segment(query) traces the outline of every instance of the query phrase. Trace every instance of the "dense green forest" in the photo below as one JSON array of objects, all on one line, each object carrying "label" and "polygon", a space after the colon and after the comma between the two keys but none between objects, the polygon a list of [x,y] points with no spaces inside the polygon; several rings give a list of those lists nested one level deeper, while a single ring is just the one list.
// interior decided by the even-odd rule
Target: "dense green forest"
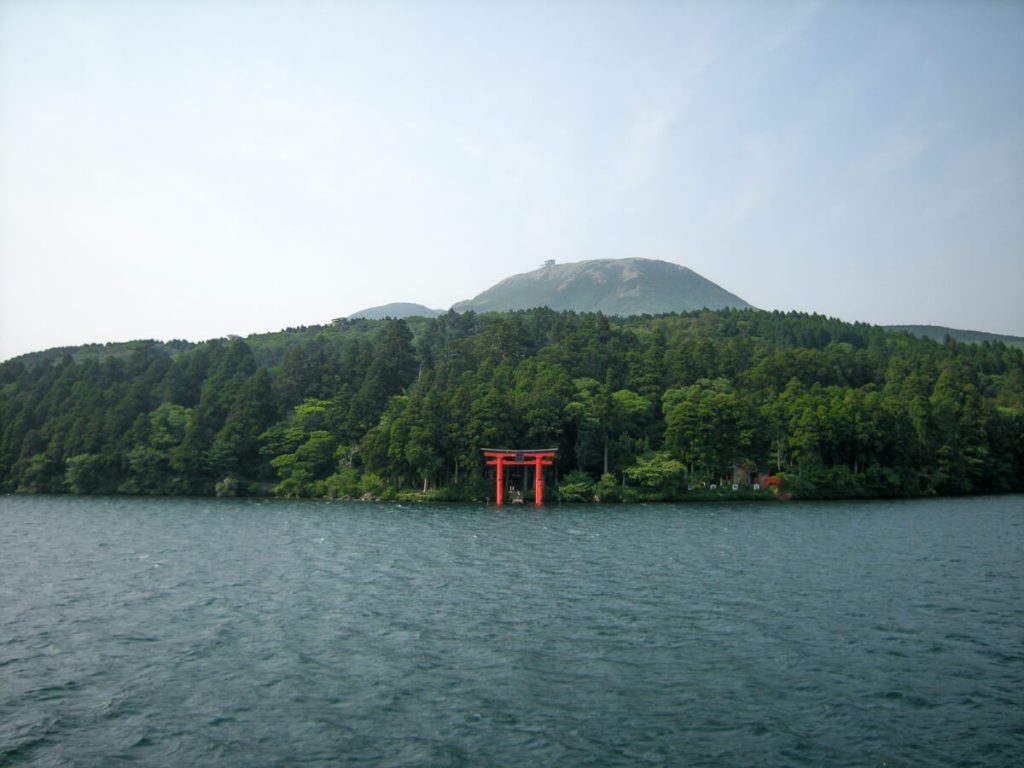
[{"label": "dense green forest", "polygon": [[339,320],[330,325],[197,344],[145,342],[26,356],[0,364],[0,489],[20,492],[232,495],[269,494],[298,497],[483,499],[494,493],[478,450],[482,447],[559,448],[551,498],[619,500],[696,498],[736,482],[751,496],[754,475],[779,477],[782,491],[796,497],[860,497],[1024,491],[1024,352],[1001,344],[941,343],[875,327],[802,314],[739,310],[619,318],[542,309],[504,314],[455,313],[407,320]]}]

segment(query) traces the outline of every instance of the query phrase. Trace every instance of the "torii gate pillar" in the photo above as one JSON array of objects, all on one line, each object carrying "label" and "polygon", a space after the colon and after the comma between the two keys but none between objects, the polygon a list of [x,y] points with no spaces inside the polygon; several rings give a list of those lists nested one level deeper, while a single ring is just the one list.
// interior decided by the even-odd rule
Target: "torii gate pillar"
[{"label": "torii gate pillar", "polygon": [[528,450],[481,449],[488,466],[496,466],[496,490],[495,497],[497,506],[503,506],[504,478],[504,466],[534,466],[534,504],[540,506],[543,502],[543,467],[552,466],[558,449]]}]

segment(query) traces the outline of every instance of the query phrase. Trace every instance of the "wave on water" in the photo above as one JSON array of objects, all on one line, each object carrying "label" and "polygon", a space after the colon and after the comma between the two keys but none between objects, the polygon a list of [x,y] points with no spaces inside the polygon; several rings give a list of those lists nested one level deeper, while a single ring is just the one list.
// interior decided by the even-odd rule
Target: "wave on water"
[{"label": "wave on water", "polygon": [[0,764],[7,765],[363,765],[952,765],[1017,766],[1024,757],[1024,654],[1019,641],[1024,612],[1023,498],[1011,497],[861,504],[588,507],[496,512],[493,508],[148,499],[0,498]]}]

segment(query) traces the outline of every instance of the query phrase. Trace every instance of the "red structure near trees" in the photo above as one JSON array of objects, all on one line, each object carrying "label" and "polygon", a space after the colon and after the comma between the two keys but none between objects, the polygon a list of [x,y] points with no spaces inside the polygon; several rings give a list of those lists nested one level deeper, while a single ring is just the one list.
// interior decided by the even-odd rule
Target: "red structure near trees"
[{"label": "red structure near trees", "polygon": [[541,505],[543,496],[543,467],[552,466],[558,449],[524,450],[490,449],[480,449],[487,461],[487,466],[496,466],[496,506],[503,506],[504,497],[504,466],[534,466],[534,505]]}]

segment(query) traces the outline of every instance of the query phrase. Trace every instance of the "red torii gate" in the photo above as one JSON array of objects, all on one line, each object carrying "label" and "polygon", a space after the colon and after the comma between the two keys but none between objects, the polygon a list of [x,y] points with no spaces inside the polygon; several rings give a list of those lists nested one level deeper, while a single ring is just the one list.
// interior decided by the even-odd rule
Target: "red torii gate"
[{"label": "red torii gate", "polygon": [[481,449],[481,453],[488,459],[487,466],[496,466],[496,505],[500,507],[503,503],[504,466],[534,466],[534,496],[536,505],[542,505],[543,487],[543,467],[553,465],[558,449],[524,450],[492,449]]}]

